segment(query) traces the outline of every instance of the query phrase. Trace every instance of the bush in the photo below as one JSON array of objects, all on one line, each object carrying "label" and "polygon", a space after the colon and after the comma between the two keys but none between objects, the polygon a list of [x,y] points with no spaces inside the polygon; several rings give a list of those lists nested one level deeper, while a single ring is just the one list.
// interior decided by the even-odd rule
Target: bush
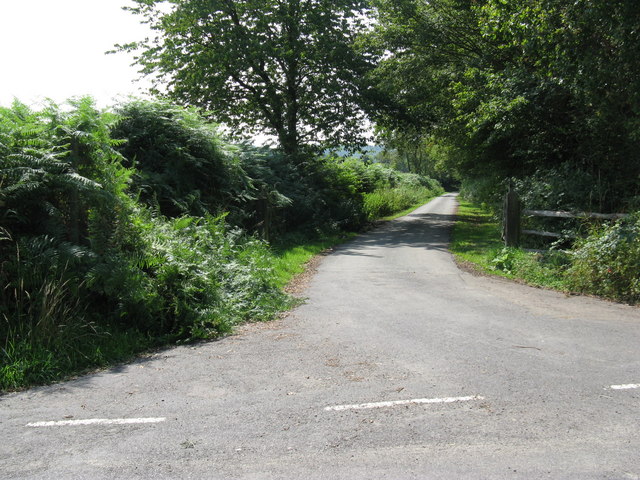
[{"label": "bush", "polygon": [[118,148],[124,159],[124,165],[136,168],[133,177],[133,189],[145,204],[158,208],[163,215],[173,217],[184,215],[204,215],[208,213],[222,213],[236,208],[242,203],[244,190],[251,190],[250,180],[239,166],[236,158],[228,152],[229,147],[222,139],[215,124],[208,122],[194,110],[182,108],[163,101],[135,100],[118,107],[116,111],[121,118],[112,128],[112,137],[126,139]]},{"label": "bush", "polygon": [[75,370],[125,356],[160,342],[213,337],[229,331],[232,325],[243,321],[268,319],[288,303],[270,266],[273,258],[266,243],[228,226],[223,216],[214,216],[205,211],[202,217],[179,216],[170,220],[148,207],[137,204],[126,192],[133,170],[124,167],[121,155],[113,148],[121,143],[110,138],[109,129],[116,119],[112,114],[97,111],[89,99],[80,99],[63,110],[52,104],[37,113],[20,104],[0,111],[0,259],[0,388],[14,388],[27,383],[47,381]]},{"label": "bush", "polygon": [[640,214],[635,214],[627,219],[618,221],[614,224],[595,231],[587,238],[578,242],[574,248],[572,265],[567,274],[571,286],[578,291],[635,303],[640,302]]},{"label": "bush", "polygon": [[577,210],[602,212],[619,206],[606,202],[608,187],[591,174],[566,163],[557,167],[537,170],[534,174],[528,177],[514,181],[514,186],[526,208],[542,210]]},{"label": "bush", "polygon": [[537,253],[529,252],[520,249],[508,247],[504,247],[496,251],[490,253],[489,258],[490,269],[513,277],[520,278],[533,285],[556,288],[562,290],[566,289],[565,276],[566,269],[570,263],[570,259],[564,252],[552,250]]}]

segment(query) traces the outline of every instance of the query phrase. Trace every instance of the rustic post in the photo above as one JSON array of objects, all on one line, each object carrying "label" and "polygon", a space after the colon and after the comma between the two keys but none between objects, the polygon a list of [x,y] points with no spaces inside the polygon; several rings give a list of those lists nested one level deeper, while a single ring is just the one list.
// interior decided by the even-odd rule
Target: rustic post
[{"label": "rustic post", "polygon": [[504,208],[503,233],[503,237],[506,247],[516,247],[519,245],[520,229],[520,200],[512,185],[510,185],[509,190],[505,197]]}]

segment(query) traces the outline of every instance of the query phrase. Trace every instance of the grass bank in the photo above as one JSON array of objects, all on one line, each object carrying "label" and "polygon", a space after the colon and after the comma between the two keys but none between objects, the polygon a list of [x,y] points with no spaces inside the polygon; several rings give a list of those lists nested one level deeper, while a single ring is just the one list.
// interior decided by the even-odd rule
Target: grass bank
[{"label": "grass bank", "polygon": [[566,291],[572,290],[566,274],[571,259],[566,253],[554,251],[544,254],[527,252],[521,249],[504,247],[501,237],[501,227],[499,221],[487,210],[461,199],[457,220],[452,233],[451,251],[459,262],[486,274],[491,274],[522,281],[535,286],[551,288]]},{"label": "grass bank", "polygon": [[274,261],[273,265],[277,284],[280,288],[284,289],[299,275],[305,272],[305,267],[312,258],[319,254],[356,236],[356,232],[342,232],[344,233],[321,235],[313,238],[297,237],[291,237],[287,239],[279,245],[274,246]]}]

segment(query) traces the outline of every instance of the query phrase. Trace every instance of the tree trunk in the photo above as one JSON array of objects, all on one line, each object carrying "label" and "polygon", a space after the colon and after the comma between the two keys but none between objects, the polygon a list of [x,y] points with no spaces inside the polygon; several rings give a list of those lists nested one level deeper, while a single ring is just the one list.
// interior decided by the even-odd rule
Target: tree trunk
[{"label": "tree trunk", "polygon": [[298,89],[300,52],[301,48],[300,43],[300,32],[299,28],[300,6],[299,1],[291,0],[288,5],[288,15],[285,34],[288,47],[288,51],[286,55],[285,72],[285,100],[284,119],[285,137],[281,143],[285,154],[295,157],[300,153],[299,136],[298,132],[299,112],[299,106]]}]

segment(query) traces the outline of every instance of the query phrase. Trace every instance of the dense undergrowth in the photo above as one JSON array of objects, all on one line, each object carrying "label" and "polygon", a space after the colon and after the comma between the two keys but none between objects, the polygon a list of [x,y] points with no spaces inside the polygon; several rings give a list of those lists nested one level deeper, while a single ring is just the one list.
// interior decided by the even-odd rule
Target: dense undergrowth
[{"label": "dense undergrowth", "polygon": [[583,225],[577,229],[587,233],[569,246],[550,245],[542,251],[531,252],[520,248],[504,247],[500,237],[500,223],[488,209],[464,201],[460,204],[458,221],[454,229],[451,251],[461,260],[472,263],[482,271],[522,280],[533,285],[552,288],[568,292],[590,294],[614,300],[636,304],[640,302],[640,217],[637,213],[625,219],[598,225]]},{"label": "dense undergrowth", "polygon": [[223,335],[240,322],[270,319],[292,303],[281,289],[309,255],[375,219],[443,192],[437,182],[359,160],[309,154],[302,158],[290,158],[274,150],[227,143],[214,126],[192,111],[161,102],[134,101],[109,112],[98,111],[90,99],[84,97],[61,107],[52,104],[37,112],[19,103],[0,111],[0,390],[53,381],[75,372],[123,360],[153,346]]}]

